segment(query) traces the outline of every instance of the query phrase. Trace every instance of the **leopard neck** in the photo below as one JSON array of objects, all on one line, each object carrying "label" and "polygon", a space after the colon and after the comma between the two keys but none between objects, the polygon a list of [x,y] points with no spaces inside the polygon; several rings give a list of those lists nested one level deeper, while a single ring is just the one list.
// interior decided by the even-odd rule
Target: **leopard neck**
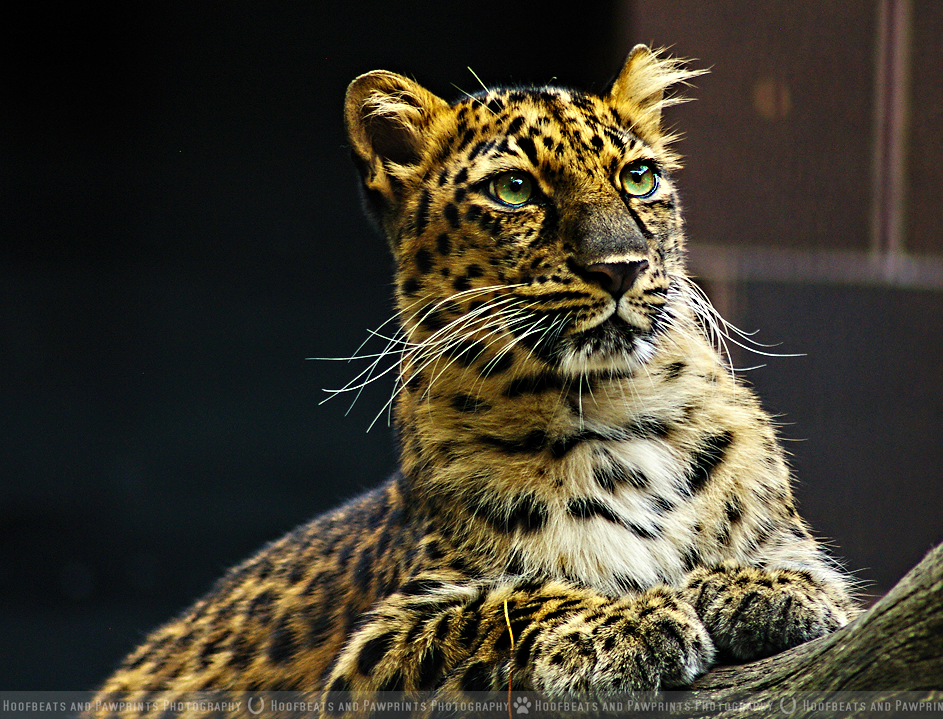
[{"label": "leopard neck", "polygon": [[702,338],[687,335],[666,336],[645,366],[622,368],[567,378],[519,355],[504,371],[495,372],[493,358],[482,357],[473,362],[443,362],[439,368],[429,368],[404,386],[395,410],[402,448],[402,469],[422,510],[435,513],[454,541],[473,549],[488,546],[488,570],[520,564],[521,548],[541,533],[557,513],[573,512],[574,502],[587,501],[608,481],[634,481],[631,476],[607,478],[599,458],[628,439],[666,441],[673,434],[682,433],[693,405],[708,385],[734,384],[717,355]]}]

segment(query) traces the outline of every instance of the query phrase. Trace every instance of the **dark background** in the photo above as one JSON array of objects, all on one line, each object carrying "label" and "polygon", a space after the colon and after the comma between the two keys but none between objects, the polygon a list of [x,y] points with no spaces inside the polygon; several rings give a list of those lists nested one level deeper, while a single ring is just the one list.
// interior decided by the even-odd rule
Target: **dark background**
[{"label": "dark background", "polygon": [[[0,154],[0,689],[85,689],[97,684],[146,631],[186,606],[229,565],[316,513],[378,482],[396,466],[385,422],[364,433],[392,390],[389,381],[365,392],[346,418],[343,397],[321,407],[322,388],[341,387],[361,367],[304,359],[347,355],[390,314],[391,259],[360,213],[341,122],[343,91],[352,77],[377,67],[404,72],[447,98],[478,88],[470,67],[487,83],[561,83],[601,91],[637,40],[668,46],[714,71],[692,92],[699,100],[670,114],[688,134],[680,149],[691,161],[678,178],[689,208],[691,244],[867,248],[869,218],[876,4],[838,2],[622,3],[597,1],[554,12],[544,3],[283,3],[35,4],[4,20]],[[793,458],[803,513],[876,594],[886,590],[940,538],[943,314],[940,291],[875,283],[723,281],[704,282],[731,320],[803,358],[764,359],[739,354],[739,365],[768,364],[747,374],[779,421]],[[939,39],[943,34],[940,4],[917,2],[912,128],[910,250],[939,255],[940,75]],[[768,76],[791,87],[789,109],[772,122],[751,110],[751,87]]]}]

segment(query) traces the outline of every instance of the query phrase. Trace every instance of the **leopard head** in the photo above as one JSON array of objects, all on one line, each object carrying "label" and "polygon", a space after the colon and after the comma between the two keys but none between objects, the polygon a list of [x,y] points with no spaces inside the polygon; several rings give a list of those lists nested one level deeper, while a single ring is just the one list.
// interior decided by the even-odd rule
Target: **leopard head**
[{"label": "leopard head", "polygon": [[493,89],[448,103],[411,80],[382,70],[355,78],[346,95],[346,122],[355,163],[360,171],[367,210],[385,232],[397,262],[397,304],[409,343],[436,348],[451,361],[483,371],[513,359],[571,376],[645,362],[671,318],[672,289],[684,273],[683,225],[672,174],[680,162],[670,146],[675,137],[662,126],[662,108],[679,101],[665,92],[699,73],[638,45],[607,92],[600,96],[555,87]]}]

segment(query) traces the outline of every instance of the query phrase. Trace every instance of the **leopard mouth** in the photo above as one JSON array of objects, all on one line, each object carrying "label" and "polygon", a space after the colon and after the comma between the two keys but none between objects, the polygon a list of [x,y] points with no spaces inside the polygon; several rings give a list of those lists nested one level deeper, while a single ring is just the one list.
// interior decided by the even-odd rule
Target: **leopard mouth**
[{"label": "leopard mouth", "polygon": [[573,333],[561,339],[556,348],[555,357],[557,368],[566,374],[573,375],[599,371],[609,372],[631,370],[646,363],[654,351],[654,338],[658,317],[653,317],[649,327],[641,327],[625,319],[614,309],[609,315],[592,326]]},{"label": "leopard mouth", "polygon": [[585,353],[591,354],[616,350],[630,350],[636,338],[644,334],[641,329],[629,323],[614,311],[610,316],[592,327],[581,331],[572,337],[574,346]]},{"label": "leopard mouth", "polygon": [[623,317],[614,304],[608,312],[603,312],[588,321],[594,323],[586,328],[588,323],[585,319],[582,327],[571,325],[550,340],[541,333],[524,333],[517,340],[533,354],[562,373],[575,376],[587,371],[615,371],[644,364],[650,357],[653,349],[652,338],[656,331],[657,317],[646,314],[652,321],[642,326]]}]

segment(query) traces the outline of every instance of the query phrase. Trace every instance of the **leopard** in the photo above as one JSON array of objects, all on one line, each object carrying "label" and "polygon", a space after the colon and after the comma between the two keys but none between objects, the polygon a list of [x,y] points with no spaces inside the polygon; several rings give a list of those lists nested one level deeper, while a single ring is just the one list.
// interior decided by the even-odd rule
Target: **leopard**
[{"label": "leopard", "polygon": [[[681,167],[676,133],[662,117],[701,71],[666,52],[638,45],[603,93],[552,86],[495,86],[448,102],[408,77],[382,69],[358,76],[346,91],[344,118],[366,212],[385,236],[395,263],[396,328],[387,339],[397,377],[390,411],[400,457],[398,472],[377,487],[278,539],[224,575],[210,592],[176,619],[153,631],[104,684],[96,698],[100,707],[209,690],[295,690],[319,697],[322,716],[344,714],[343,696],[362,702],[388,691],[440,696],[519,689],[558,699],[685,687],[716,664],[758,660],[828,634],[851,622],[860,611],[853,580],[799,515],[778,427],[722,349],[726,326],[686,269],[686,238],[675,174]],[[87,716],[143,715],[154,712],[91,709]]]}]

